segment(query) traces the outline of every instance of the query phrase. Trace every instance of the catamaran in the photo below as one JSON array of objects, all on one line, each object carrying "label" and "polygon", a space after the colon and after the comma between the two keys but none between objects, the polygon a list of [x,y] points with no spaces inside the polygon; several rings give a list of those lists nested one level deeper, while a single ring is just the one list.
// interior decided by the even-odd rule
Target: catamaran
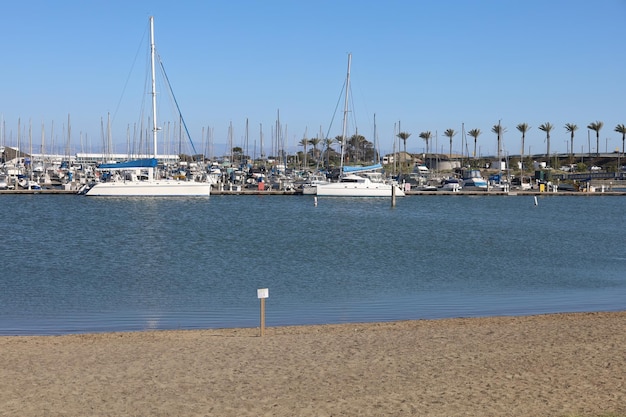
[{"label": "catamaran", "polygon": [[341,158],[341,165],[339,181],[320,184],[316,184],[316,195],[321,196],[350,197],[391,197],[395,192],[395,196],[405,196],[404,191],[396,184],[385,181],[381,173],[376,171],[382,170],[382,164],[378,164],[362,167],[349,167],[343,165],[344,157],[344,144],[346,143],[347,125],[347,118],[349,107],[350,73],[351,65],[351,54],[348,54],[348,67],[346,80],[342,135]]}]

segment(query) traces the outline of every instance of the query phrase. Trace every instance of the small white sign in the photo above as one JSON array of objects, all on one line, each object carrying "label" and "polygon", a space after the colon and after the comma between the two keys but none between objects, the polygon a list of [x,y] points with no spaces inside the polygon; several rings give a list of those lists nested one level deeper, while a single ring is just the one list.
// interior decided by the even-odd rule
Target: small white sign
[{"label": "small white sign", "polygon": [[257,297],[260,299],[269,297],[269,290],[268,288],[264,288],[262,289],[257,289]]}]

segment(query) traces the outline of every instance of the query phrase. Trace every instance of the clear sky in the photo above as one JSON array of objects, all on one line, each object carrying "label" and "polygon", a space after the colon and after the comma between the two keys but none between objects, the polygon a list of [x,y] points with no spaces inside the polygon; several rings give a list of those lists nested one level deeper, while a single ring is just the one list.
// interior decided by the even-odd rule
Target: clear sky
[{"label": "clear sky", "polygon": [[[351,135],[355,128],[371,142],[374,138],[374,114],[381,152],[392,152],[396,127],[413,135],[406,141],[408,152],[423,152],[426,144],[418,136],[423,130],[438,134],[438,150],[448,153],[449,141],[442,133],[449,128],[457,130],[452,149],[462,152],[462,129],[480,128],[479,153],[495,154],[496,136],[490,129],[500,121],[506,129],[503,140],[506,153],[520,154],[521,135],[515,127],[520,123],[529,123],[524,153],[546,152],[545,133],[537,128],[547,121],[556,127],[551,133],[551,151],[567,152],[569,140],[564,123],[578,124],[574,150],[588,152],[588,123],[602,121],[600,152],[621,147],[621,136],[613,131],[617,124],[626,123],[624,70],[626,66],[626,0],[524,0],[430,1],[252,0],[162,1],[21,0],[1,3],[0,113],[3,120],[2,142],[15,146],[20,119],[22,149],[31,136],[35,148],[40,145],[43,125],[46,145],[65,146],[69,114],[72,150],[100,151],[109,113],[116,150],[123,153],[131,131],[139,125],[145,86],[148,16],[155,16],[156,47],[197,150],[206,149],[204,129],[211,129],[214,154],[228,154],[229,127],[232,122],[233,146],[244,146],[246,119],[249,123],[248,152],[259,154],[261,126],[267,153],[279,111],[286,148],[294,152],[303,136],[314,137],[321,131],[333,137],[341,134],[342,109],[341,92],[346,76],[348,52],[352,54]],[[166,95],[159,91],[159,121],[178,122],[164,102]],[[595,150],[595,133],[591,131],[591,148]]]}]

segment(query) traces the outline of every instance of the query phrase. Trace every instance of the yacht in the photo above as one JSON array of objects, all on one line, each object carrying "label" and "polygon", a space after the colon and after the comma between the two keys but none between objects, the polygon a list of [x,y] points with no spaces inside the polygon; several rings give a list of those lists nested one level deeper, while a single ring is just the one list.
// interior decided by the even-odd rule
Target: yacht
[{"label": "yacht", "polygon": [[462,188],[467,191],[474,190],[482,190],[487,191],[488,185],[486,180],[482,176],[480,170],[474,169],[468,170],[463,170],[462,177]]},{"label": "yacht", "polygon": [[317,184],[317,196],[356,197],[391,197],[395,190],[395,195],[400,197],[405,196],[404,192],[396,183],[385,181],[381,173],[377,172],[368,172],[358,175],[354,173],[349,173],[341,176],[338,182],[333,182],[322,184]]}]

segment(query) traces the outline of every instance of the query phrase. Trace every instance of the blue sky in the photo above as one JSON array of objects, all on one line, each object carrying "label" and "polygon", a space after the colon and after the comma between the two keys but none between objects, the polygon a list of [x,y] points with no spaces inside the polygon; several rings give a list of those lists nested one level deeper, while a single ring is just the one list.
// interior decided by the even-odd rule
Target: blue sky
[{"label": "blue sky", "polygon": [[[626,123],[623,43],[626,38],[626,0],[537,0],[421,1],[225,1],[44,1],[24,0],[20,2],[4,2],[0,16],[0,37],[3,41],[0,90],[4,145],[16,145],[19,118],[22,149],[31,138],[35,150],[41,142],[43,124],[47,146],[65,149],[69,114],[72,150],[100,151],[108,115],[116,151],[124,152],[130,135],[134,144],[138,134],[128,134],[140,124],[144,96],[148,17],[155,16],[156,46],[197,150],[207,149],[205,128],[212,131],[213,154],[227,154],[230,123],[234,146],[244,146],[246,119],[249,125],[248,151],[259,155],[261,127],[266,155],[279,111],[285,147],[293,152],[305,134],[310,138],[322,131],[332,137],[341,134],[341,108],[335,113],[346,74],[348,52],[352,54],[351,77],[353,100],[350,129],[374,141],[374,114],[380,151],[392,152],[396,127],[412,134],[407,143],[408,152],[423,152],[426,144],[418,136],[423,130],[438,134],[438,149],[447,154],[450,142],[442,133],[450,128],[459,132],[453,139],[453,150],[462,152],[461,130],[482,129],[478,141],[480,154],[495,154],[496,136],[490,130],[499,120],[506,129],[503,146],[508,153],[519,155],[521,136],[514,126],[524,122],[530,125],[524,152],[545,153],[545,133],[536,128],[547,121],[556,126],[551,133],[551,151],[566,152],[570,136],[562,126],[566,123],[577,123],[574,151],[588,150],[587,125],[596,120],[603,121],[599,151],[621,147],[621,136],[612,130],[619,123]],[[177,122],[165,93],[159,91],[159,121]],[[592,131],[591,146],[595,150],[595,135]]]}]

